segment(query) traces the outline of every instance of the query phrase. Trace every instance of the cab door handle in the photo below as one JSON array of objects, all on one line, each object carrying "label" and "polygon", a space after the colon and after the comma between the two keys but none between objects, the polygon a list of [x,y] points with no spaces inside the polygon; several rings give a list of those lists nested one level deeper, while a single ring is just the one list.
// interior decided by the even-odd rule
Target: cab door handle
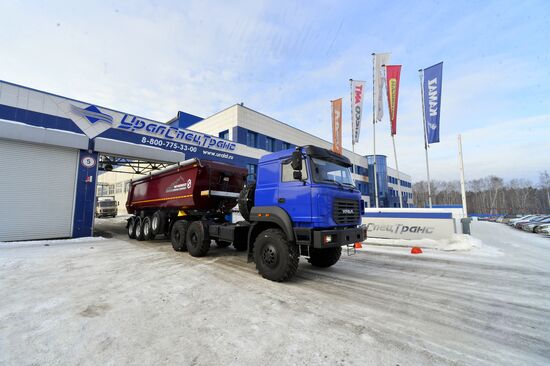
[{"label": "cab door handle", "polygon": [[285,198],[279,198],[278,201],[278,203],[285,203],[286,202]]}]

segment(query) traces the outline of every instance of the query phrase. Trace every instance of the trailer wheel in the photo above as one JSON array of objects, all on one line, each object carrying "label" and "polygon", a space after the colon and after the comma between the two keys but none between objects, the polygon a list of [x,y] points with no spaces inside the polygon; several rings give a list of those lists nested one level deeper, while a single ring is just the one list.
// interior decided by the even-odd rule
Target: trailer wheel
[{"label": "trailer wheel", "polygon": [[142,219],[142,228],[144,239],[145,240],[153,240],[155,236],[152,229],[152,221],[150,216],[146,216],[146,217]]},{"label": "trailer wheel", "polygon": [[316,267],[325,268],[329,267],[335,264],[339,261],[341,255],[342,247],[333,247],[335,248],[318,249],[314,248],[310,248],[310,257],[308,261],[311,265]]},{"label": "trailer wheel", "polygon": [[291,243],[287,240],[286,236],[282,230],[272,228],[263,231],[258,235],[254,244],[254,259],[258,272],[265,278],[273,281],[282,282],[286,281],[293,277],[298,269],[299,259],[299,252],[297,246]]},{"label": "trailer wheel", "polygon": [[138,241],[142,241],[144,240],[143,227],[143,219],[140,217],[136,217],[134,221],[135,231],[135,237]]},{"label": "trailer wheel", "polygon": [[231,242],[223,241],[219,240],[215,240],[216,244],[219,248],[225,248],[231,245]]},{"label": "trailer wheel", "polygon": [[127,222],[128,236],[131,239],[135,239],[136,235],[135,230],[135,219],[137,219],[133,216],[129,218]]},{"label": "trailer wheel", "polygon": [[172,246],[174,250],[180,252],[187,251],[186,240],[186,235],[187,229],[189,225],[189,222],[185,220],[179,220],[174,223],[172,227],[171,234],[171,240]]},{"label": "trailer wheel", "polygon": [[164,232],[165,225],[165,221],[163,216],[160,211],[157,211],[152,215],[151,220],[151,226],[153,234],[157,235]]},{"label": "trailer wheel", "polygon": [[187,232],[187,236],[186,241],[188,250],[190,255],[196,257],[201,257],[205,256],[210,248],[210,240],[209,236],[207,232],[207,227],[205,223],[201,221],[193,221],[189,226]]}]

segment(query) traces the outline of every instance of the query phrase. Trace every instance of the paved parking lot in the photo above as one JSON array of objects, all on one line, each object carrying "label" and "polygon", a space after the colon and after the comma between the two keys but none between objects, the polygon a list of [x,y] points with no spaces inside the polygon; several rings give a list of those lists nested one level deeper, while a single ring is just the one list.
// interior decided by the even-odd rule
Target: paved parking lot
[{"label": "paved parking lot", "polygon": [[207,258],[198,259],[172,251],[169,241],[140,242],[128,240],[123,225],[117,220],[97,220],[96,230],[109,239],[27,244],[0,245],[0,365],[58,364],[192,364],[201,365],[224,364],[275,365],[288,364],[367,365],[460,364],[483,365],[507,364],[524,365],[550,364],[550,240],[493,223],[474,223],[472,230],[486,245],[466,253],[444,253],[426,250],[423,255],[411,256],[405,248],[372,248],[343,259],[334,267],[324,270],[313,269],[303,260],[294,282],[279,284],[262,279],[241,252],[213,247]]}]

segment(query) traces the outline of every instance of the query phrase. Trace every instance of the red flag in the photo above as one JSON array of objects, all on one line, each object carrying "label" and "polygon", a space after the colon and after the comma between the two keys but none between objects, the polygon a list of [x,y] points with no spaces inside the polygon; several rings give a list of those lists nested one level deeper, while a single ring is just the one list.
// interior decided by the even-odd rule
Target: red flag
[{"label": "red flag", "polygon": [[389,113],[391,125],[391,134],[392,136],[396,134],[396,127],[397,115],[398,101],[399,85],[400,79],[401,65],[386,65],[386,75],[388,103]]},{"label": "red flag", "polygon": [[332,119],[333,141],[333,146],[332,150],[338,154],[342,154],[342,98],[332,101],[331,100],[332,112]]}]

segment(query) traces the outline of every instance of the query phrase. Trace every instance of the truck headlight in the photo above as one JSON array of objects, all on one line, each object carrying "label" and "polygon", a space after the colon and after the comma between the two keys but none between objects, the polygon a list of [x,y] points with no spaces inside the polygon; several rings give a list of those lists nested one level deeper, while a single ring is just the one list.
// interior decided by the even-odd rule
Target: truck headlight
[{"label": "truck headlight", "polygon": [[324,238],[324,243],[327,244],[332,243],[332,235],[325,235]]}]

